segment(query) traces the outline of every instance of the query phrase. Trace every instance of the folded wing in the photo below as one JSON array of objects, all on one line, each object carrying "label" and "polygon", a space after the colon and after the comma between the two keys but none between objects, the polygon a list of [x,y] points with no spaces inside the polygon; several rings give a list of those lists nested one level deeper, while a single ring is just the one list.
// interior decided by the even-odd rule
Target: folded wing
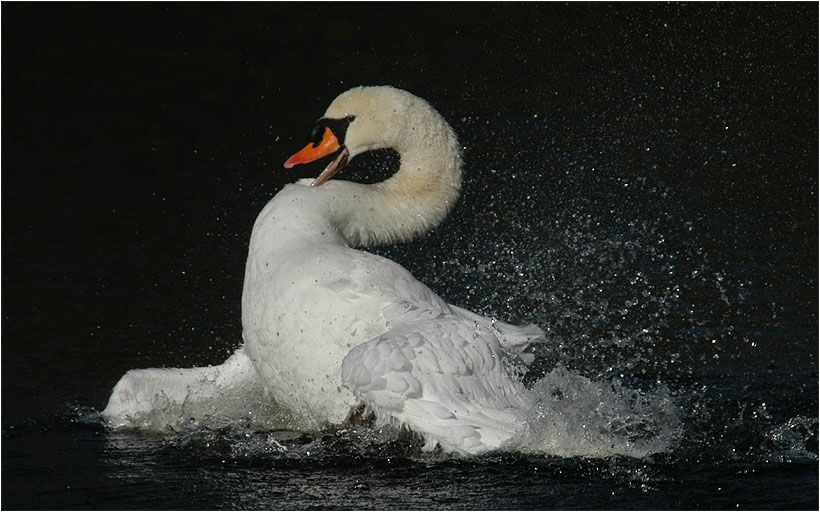
[{"label": "folded wing", "polygon": [[411,309],[386,333],[353,349],[343,360],[342,381],[383,420],[391,420],[405,425],[424,436],[429,449],[439,443],[445,450],[476,454],[497,448],[517,433],[523,423],[521,415],[526,397],[520,378],[524,364],[518,356],[502,345],[498,335],[487,325],[462,315],[423,309]]}]

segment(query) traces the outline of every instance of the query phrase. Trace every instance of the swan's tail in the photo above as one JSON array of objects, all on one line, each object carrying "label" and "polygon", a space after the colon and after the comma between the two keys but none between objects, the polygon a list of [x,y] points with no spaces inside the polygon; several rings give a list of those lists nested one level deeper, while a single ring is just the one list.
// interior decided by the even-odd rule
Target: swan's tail
[{"label": "swan's tail", "polygon": [[498,339],[502,346],[515,352],[527,365],[531,364],[535,357],[532,353],[524,352],[527,348],[533,345],[544,343],[547,341],[545,333],[539,326],[532,324],[521,326],[514,325],[497,320],[487,318],[465,309],[450,305],[451,308],[459,315],[477,323],[483,327],[491,329]]}]

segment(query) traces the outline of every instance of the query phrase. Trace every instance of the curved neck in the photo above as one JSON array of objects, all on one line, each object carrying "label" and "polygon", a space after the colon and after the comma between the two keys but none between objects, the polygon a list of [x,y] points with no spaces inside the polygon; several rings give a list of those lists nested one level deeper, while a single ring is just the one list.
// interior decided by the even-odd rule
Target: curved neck
[{"label": "curved neck", "polygon": [[439,224],[451,209],[459,195],[461,184],[461,156],[460,147],[452,128],[433,110],[427,119],[410,129],[400,130],[393,148],[397,150],[401,158],[400,168],[391,178],[379,183],[367,185],[343,181],[330,182],[322,187],[332,194],[332,200],[326,202],[328,219],[351,244],[369,246],[408,240],[425,233]]}]

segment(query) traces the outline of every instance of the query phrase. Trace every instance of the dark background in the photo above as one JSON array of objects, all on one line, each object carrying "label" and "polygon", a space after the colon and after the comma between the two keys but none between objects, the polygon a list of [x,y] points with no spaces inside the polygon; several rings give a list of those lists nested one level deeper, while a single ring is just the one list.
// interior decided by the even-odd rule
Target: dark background
[{"label": "dark background", "polygon": [[[469,507],[682,507],[792,506],[816,503],[817,383],[817,4],[582,5],[542,4],[5,4],[3,10],[2,296],[3,500],[6,507],[149,507],[315,507],[320,499],[239,501],[183,470],[177,484],[187,490],[195,481],[213,492],[195,499],[171,485],[154,500],[121,497],[116,478],[110,494],[94,485],[111,474],[97,457],[129,458],[143,470],[154,448],[110,450],[104,430],[75,425],[77,407],[103,408],[111,387],[127,368],[220,363],[240,342],[240,300],[247,242],[255,215],[283,184],[318,173],[316,168],[285,172],[280,164],[305,142],[306,130],[339,92],[359,84],[390,84],[426,98],[451,122],[466,148],[465,195],[451,217],[427,239],[380,251],[406,266],[450,301],[513,321],[540,323],[561,346],[538,362],[545,369],[556,361],[594,376],[661,377],[688,390],[728,382],[714,397],[697,395],[719,411],[730,397],[729,417],[690,425],[735,421],[744,425],[727,446],[721,430],[687,442],[689,450],[668,471],[696,469],[705,479],[689,483],[663,472],[662,481],[697,490],[672,504],[632,483],[618,501],[588,501],[584,476],[575,488],[553,471],[550,486],[570,485],[561,499],[546,492],[511,502],[511,481],[480,493],[502,501],[447,501],[464,490],[457,485],[390,506]],[[769,482],[743,482],[734,494],[698,488],[723,475],[726,459],[703,458],[711,449],[763,452],[772,425],[807,417],[808,462],[776,468]],[[395,154],[360,157],[345,173],[347,179],[378,180],[395,167]],[[762,426],[745,413],[767,402],[775,417]],[[642,307],[620,312],[632,297],[647,297]],[[761,462],[756,456],[731,462],[746,470]],[[749,502],[749,489],[763,485],[761,502]],[[242,468],[251,474],[271,470],[265,463]],[[162,450],[152,464],[172,467]],[[605,304],[587,284],[593,280],[603,292]],[[156,487],[150,478],[139,481],[152,494]],[[626,275],[648,275],[636,284]],[[187,469],[209,466],[196,459]]]}]

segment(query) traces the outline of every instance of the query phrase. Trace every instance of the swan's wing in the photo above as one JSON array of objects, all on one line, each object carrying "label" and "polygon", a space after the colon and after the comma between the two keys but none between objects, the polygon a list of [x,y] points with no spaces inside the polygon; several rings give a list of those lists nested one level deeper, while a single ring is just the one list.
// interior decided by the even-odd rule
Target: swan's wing
[{"label": "swan's wing", "polygon": [[515,434],[521,425],[519,414],[523,408],[524,390],[517,377],[518,358],[503,348],[495,334],[475,323],[455,316],[417,310],[409,313],[413,321],[408,318],[384,334],[353,349],[345,358],[342,365],[342,381],[382,419],[391,418],[422,434],[430,447],[441,444],[443,448],[463,453],[479,453],[498,447]]},{"label": "swan's wing", "polygon": [[114,387],[108,403],[101,415],[113,426],[135,426],[160,429],[193,419],[217,416],[248,416],[247,404],[251,401],[258,401],[263,392],[262,387],[251,361],[241,348],[220,366],[181,369],[177,368],[158,368],[129,370]]}]

